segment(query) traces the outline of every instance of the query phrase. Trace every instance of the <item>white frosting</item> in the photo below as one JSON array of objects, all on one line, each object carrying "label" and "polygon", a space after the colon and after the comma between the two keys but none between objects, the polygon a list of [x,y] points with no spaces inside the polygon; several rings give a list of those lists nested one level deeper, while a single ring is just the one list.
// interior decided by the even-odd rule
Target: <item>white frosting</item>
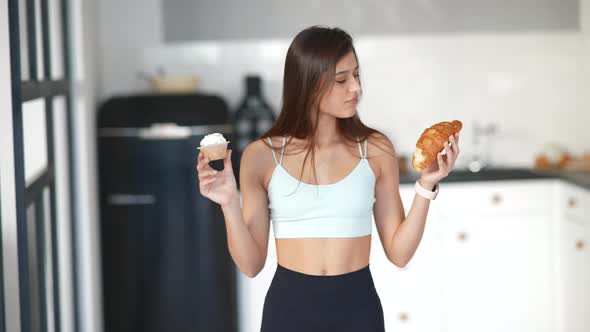
[{"label": "white frosting", "polygon": [[200,141],[200,145],[203,146],[208,145],[221,144],[226,142],[226,140],[221,133],[211,133],[213,134],[208,134]]}]

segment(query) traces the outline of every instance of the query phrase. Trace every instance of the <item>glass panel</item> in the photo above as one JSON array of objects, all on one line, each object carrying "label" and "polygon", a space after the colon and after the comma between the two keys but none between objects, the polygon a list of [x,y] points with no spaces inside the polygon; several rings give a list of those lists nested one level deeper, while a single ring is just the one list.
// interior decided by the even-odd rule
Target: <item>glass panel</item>
[{"label": "glass panel", "polygon": [[36,37],[37,59],[37,69],[38,67],[37,73],[39,81],[42,81],[45,76],[44,73],[43,52],[42,37],[43,39],[42,32],[42,28],[41,11],[40,0],[34,0],[35,5]]},{"label": "glass panel", "polygon": [[50,52],[51,62],[51,79],[60,79],[64,77],[64,56],[62,32],[63,30],[61,12],[61,1],[49,1],[49,26],[50,44],[51,48]]},{"label": "glass panel", "polygon": [[59,224],[63,226],[69,225],[70,215],[70,200],[68,199],[69,185],[70,178],[68,174],[68,160],[67,131],[66,114],[65,110],[66,106],[65,101],[65,97],[61,96],[56,96],[53,101],[54,125],[54,144],[55,158],[54,158],[56,194],[56,217]]},{"label": "glass panel", "polygon": [[24,102],[22,106],[23,118],[23,131],[25,170],[25,177],[27,186],[38,177],[38,175],[46,169],[47,165],[47,142],[45,101],[42,99]]},{"label": "glass panel", "polygon": [[69,187],[70,177],[68,173],[68,158],[66,114],[65,111],[65,97],[59,96],[53,100],[54,110],[54,134],[56,194],[56,230],[58,238],[57,242],[59,255],[59,285],[57,290],[59,293],[60,325],[61,331],[73,331],[74,327],[73,286],[71,244],[70,210]]},{"label": "glass panel", "polygon": [[43,290],[45,293],[45,306],[46,310],[44,314],[46,317],[47,327],[46,331],[51,332],[55,332],[55,319],[54,315],[55,311],[54,300],[53,275],[53,257],[52,244],[53,246],[52,236],[53,232],[51,214],[52,209],[51,202],[51,194],[49,188],[43,189],[44,213],[44,250],[43,250],[45,262],[45,289]]},{"label": "glass panel", "polygon": [[27,244],[28,256],[28,274],[30,310],[30,321],[31,331],[40,331],[39,306],[39,263],[37,253],[37,245],[36,236],[37,232],[36,213],[36,205],[31,205],[27,210],[27,238],[28,246]]},{"label": "glass panel", "polygon": [[21,80],[26,81],[30,79],[29,66],[28,49],[27,26],[27,21],[26,0],[19,0],[18,4],[19,18],[20,57],[21,67]]}]

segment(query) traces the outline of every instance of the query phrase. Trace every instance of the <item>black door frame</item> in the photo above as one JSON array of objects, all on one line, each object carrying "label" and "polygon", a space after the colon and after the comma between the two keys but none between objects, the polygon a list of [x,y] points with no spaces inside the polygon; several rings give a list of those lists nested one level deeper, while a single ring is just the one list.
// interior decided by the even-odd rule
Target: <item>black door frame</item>
[{"label": "black door frame", "polygon": [[[67,171],[69,179],[68,197],[70,209],[69,213],[71,226],[73,277],[73,326],[75,331],[80,331],[78,296],[78,272],[76,248],[76,224],[77,204],[74,193],[77,183],[73,174],[75,157],[73,143],[72,99],[71,92],[71,54],[72,48],[69,27],[69,0],[59,0],[61,19],[61,30],[64,78],[56,80],[51,79],[51,42],[49,24],[49,0],[25,0],[25,8],[19,8],[19,0],[8,0],[11,81],[12,95],[12,116],[17,238],[20,321],[20,331],[25,332],[34,331],[36,327],[43,331],[47,330],[47,317],[44,305],[47,288],[52,287],[54,296],[53,300],[55,331],[61,331],[60,315],[61,311],[59,293],[59,267],[56,206],[56,194],[53,99],[58,96],[65,98],[65,108],[67,151]],[[23,102],[42,99],[45,101],[45,113],[47,133],[47,168],[30,184],[26,186],[23,132],[23,117],[22,106]],[[46,265],[43,254],[45,246],[45,232],[49,232],[51,237],[51,256],[53,264],[52,275],[53,285],[46,285],[43,279],[36,276],[44,276]],[[35,211],[35,239],[28,239],[29,225],[27,218],[27,210],[31,206]],[[20,36],[21,24],[19,19],[21,10],[26,12],[26,41],[21,41]],[[35,275],[31,275],[29,258],[31,254],[29,245],[30,241],[34,241],[37,265],[32,267]],[[22,82],[21,67],[21,57],[27,57],[30,78]],[[39,79],[37,58],[39,51],[43,56],[43,78]],[[50,227],[45,230],[45,208],[50,210]],[[21,54],[21,42],[27,42],[27,54]],[[49,207],[44,202],[44,194],[49,191]],[[37,37],[42,39],[41,49],[37,49]],[[37,27],[37,17],[40,17],[41,26]],[[32,281],[38,281],[34,288],[30,286]],[[39,308],[30,307],[38,301]],[[38,27],[42,35],[37,36]],[[35,301],[31,301],[31,296],[35,296]],[[0,331],[4,331],[2,324]]]}]

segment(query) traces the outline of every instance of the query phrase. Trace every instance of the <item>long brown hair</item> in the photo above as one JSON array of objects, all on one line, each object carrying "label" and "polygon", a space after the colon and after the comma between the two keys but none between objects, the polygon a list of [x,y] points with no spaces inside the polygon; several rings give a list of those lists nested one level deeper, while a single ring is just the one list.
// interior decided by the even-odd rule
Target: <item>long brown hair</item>
[{"label": "long brown hair", "polygon": [[[270,129],[260,136],[267,145],[276,151],[280,151],[282,147],[274,147],[264,138],[285,135],[289,136],[287,145],[294,137],[300,139],[308,139],[306,146],[307,152],[304,160],[299,179],[300,184],[305,165],[310,152],[313,172],[317,183],[317,177],[315,171],[315,160],[316,132],[320,112],[316,112],[315,121],[312,121],[313,109],[318,108],[321,98],[334,84],[336,65],[345,55],[352,51],[358,61],[352,38],[348,33],[339,28],[330,28],[316,25],[305,29],[297,34],[288,49],[284,68],[283,89],[280,114]],[[337,131],[346,144],[357,144],[357,137],[361,142],[372,134],[381,132],[363,124],[356,112],[353,117],[337,119]]]}]

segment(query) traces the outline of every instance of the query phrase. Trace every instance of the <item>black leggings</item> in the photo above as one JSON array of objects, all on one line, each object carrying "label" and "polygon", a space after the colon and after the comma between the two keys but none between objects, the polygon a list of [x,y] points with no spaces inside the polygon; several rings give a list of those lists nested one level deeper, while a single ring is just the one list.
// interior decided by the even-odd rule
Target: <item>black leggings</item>
[{"label": "black leggings", "polygon": [[385,332],[382,306],[374,285],[369,265],[359,270],[343,274],[328,276],[306,274],[288,269],[278,264],[276,271],[265,298],[263,312],[261,332],[313,332],[318,331],[327,332],[332,331]]}]

